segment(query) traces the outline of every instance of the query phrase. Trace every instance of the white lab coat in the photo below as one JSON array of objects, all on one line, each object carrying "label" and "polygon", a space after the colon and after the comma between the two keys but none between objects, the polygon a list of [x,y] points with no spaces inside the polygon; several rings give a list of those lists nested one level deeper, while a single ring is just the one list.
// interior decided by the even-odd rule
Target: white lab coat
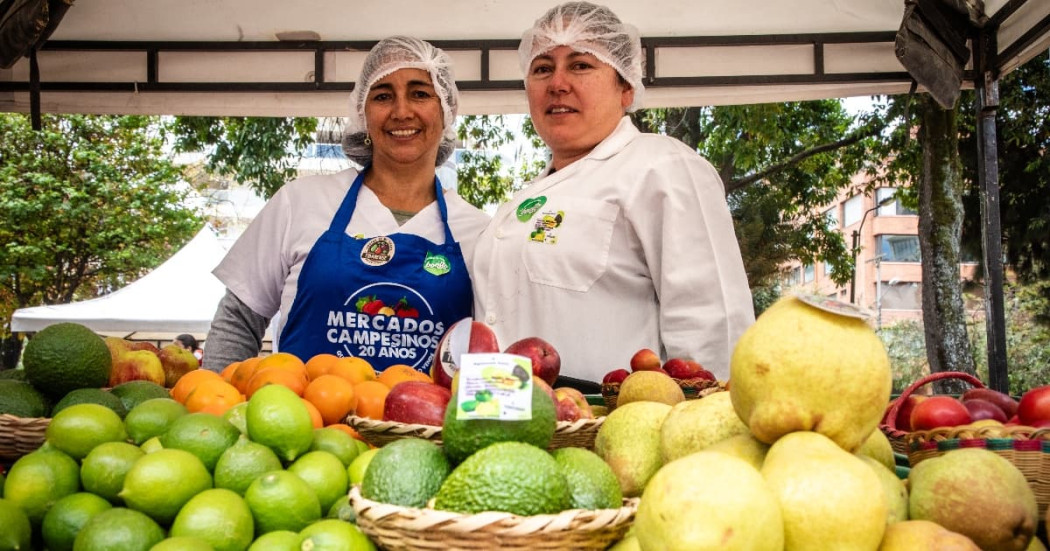
[{"label": "white lab coat", "polygon": [[[631,356],[642,347],[654,349],[664,357],[694,358],[722,380],[728,379],[730,352],[743,331],[754,321],[752,300],[720,177],[711,165],[683,143],[665,136],[641,133],[624,116],[617,128],[585,157],[554,173],[548,171],[500,207],[479,239],[474,255],[475,317],[493,327],[502,346],[533,335],[551,342],[562,358],[562,375],[596,381],[615,368],[628,368]],[[543,197],[545,203],[523,222],[517,214],[523,201]]]},{"label": "white lab coat", "polygon": [[[298,277],[307,256],[322,233],[327,230],[338,208],[358,173],[352,168],[335,174],[304,177],[288,183],[275,194],[236,242],[213,273],[243,302],[256,313],[268,318],[279,312],[289,313],[296,294]],[[434,243],[444,243],[444,227],[437,202],[433,202],[400,226],[390,211],[367,186],[362,186],[357,199],[357,205],[346,231],[348,235],[376,236],[403,233],[421,236]],[[454,239],[459,243],[469,267],[476,238],[489,220],[488,215],[475,208],[452,191],[445,194],[449,224]],[[282,315],[278,335],[283,328],[284,319]]]}]

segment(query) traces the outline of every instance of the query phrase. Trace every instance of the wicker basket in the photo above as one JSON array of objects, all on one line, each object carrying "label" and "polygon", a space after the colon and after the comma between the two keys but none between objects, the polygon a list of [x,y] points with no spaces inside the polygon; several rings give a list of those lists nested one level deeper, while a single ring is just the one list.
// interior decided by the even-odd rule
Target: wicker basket
[{"label": "wicker basket", "polygon": [[960,372],[938,372],[923,377],[915,381],[904,390],[897,399],[891,401],[887,407],[886,412],[879,427],[887,437],[890,442],[894,452],[904,455],[909,455],[909,448],[907,440],[909,433],[896,427],[896,421],[897,415],[905,400],[921,387],[936,381],[946,379],[962,379],[976,388],[985,388],[984,384],[978,379],[966,373]]},{"label": "wicker basket", "polygon": [[[692,379],[674,379],[682,389],[686,399],[694,399],[701,398],[714,392],[727,390],[726,383],[718,381],[712,381],[707,379],[696,378]],[[618,382],[614,383],[602,383],[601,394],[609,412],[615,409],[617,404],[617,400],[621,383]]]},{"label": "wicker basket", "polygon": [[500,512],[487,512],[471,515],[424,508],[411,508],[376,502],[363,498],[356,485],[350,492],[350,503],[357,515],[357,526],[379,547],[387,551],[413,550],[486,551],[498,549],[503,551],[562,550],[603,550],[622,538],[632,523],[638,503],[638,498],[626,499],[620,509],[588,510],[575,509],[548,515],[521,516]]},{"label": "wicker basket", "polygon": [[50,418],[24,418],[6,414],[0,414],[0,460],[14,460],[35,450],[41,446],[45,439],[45,432],[50,422]]},{"label": "wicker basket", "polygon": [[[394,440],[409,437],[426,439],[441,445],[441,427],[376,420],[352,415],[347,417],[347,424],[354,428],[368,443],[380,447]],[[559,421],[548,449],[554,449],[566,447],[578,447],[593,449],[595,439],[598,431],[604,422],[606,417],[599,417],[595,419],[582,419],[575,421]]]}]

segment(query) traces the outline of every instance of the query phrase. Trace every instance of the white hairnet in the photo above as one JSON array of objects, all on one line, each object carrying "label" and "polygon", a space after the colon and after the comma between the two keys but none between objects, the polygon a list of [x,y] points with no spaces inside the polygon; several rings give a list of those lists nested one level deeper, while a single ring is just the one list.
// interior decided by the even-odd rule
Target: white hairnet
[{"label": "white hairnet", "polygon": [[642,63],[643,59],[639,34],[634,26],[624,23],[608,8],[587,2],[568,2],[550,9],[523,34],[518,51],[522,72],[527,75],[529,67],[535,58],[559,46],[567,46],[578,52],[588,53],[614,68],[634,90],[634,100],[627,110],[632,112],[640,106],[644,90],[642,82]]},{"label": "white hairnet", "polygon": [[371,145],[364,142],[368,131],[365,113],[365,106],[369,90],[379,80],[400,69],[413,68],[427,71],[440,101],[444,120],[443,136],[435,166],[442,164],[454,150],[456,135],[455,118],[458,111],[458,93],[450,57],[442,50],[422,40],[405,36],[393,36],[382,40],[373,47],[366,58],[360,75],[351,94],[351,111],[343,144],[344,151],[353,160],[363,166],[371,163],[372,153]]}]

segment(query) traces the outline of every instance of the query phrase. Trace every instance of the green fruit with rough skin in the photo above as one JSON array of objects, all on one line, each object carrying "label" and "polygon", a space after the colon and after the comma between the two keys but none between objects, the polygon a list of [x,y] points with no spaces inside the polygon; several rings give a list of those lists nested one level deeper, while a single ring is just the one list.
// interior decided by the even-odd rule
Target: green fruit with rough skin
[{"label": "green fruit with rough skin", "polygon": [[127,411],[123,403],[120,398],[105,390],[97,388],[84,388],[74,390],[68,393],[60,400],[56,403],[52,409],[51,414],[53,416],[69,406],[82,403],[91,403],[98,404],[113,410],[121,419],[125,418]]},{"label": "green fruit with rough skin", "polygon": [[379,449],[371,461],[365,473],[361,488],[361,495],[367,499],[401,506],[421,508],[436,494],[451,471],[450,465],[441,448],[432,442],[416,438],[405,438],[391,442]]},{"label": "green fruit with rough skin", "polygon": [[51,408],[48,398],[29,383],[12,379],[1,379],[0,384],[0,414],[8,414],[23,418],[40,418],[48,416]]},{"label": "green fruit with rough skin", "polygon": [[660,448],[660,428],[673,406],[656,402],[639,401],[620,406],[607,416],[595,439],[595,451],[610,467],[618,479],[623,496],[628,497],[640,496],[649,480],[663,464]]},{"label": "green fruit with rough skin", "polygon": [[111,393],[120,398],[128,412],[132,411],[136,406],[150,399],[161,398],[170,398],[170,394],[168,390],[161,385],[150,381],[142,380],[133,380],[117,385],[110,389]]},{"label": "green fruit with rough skin", "polygon": [[514,421],[493,419],[458,419],[456,413],[458,409],[458,393],[453,393],[446,410],[442,432],[442,441],[445,452],[452,463],[459,463],[475,452],[493,443],[509,441],[524,442],[544,449],[549,445],[557,426],[555,404],[548,394],[534,383],[533,387],[531,420]]},{"label": "green fruit with rough skin", "polygon": [[60,399],[70,391],[80,388],[101,388],[108,383],[112,366],[110,351],[101,337],[85,326],[75,323],[65,322],[48,326],[34,335],[25,346],[23,354],[23,365],[28,379],[33,386],[52,399]]},{"label": "green fruit with rough skin", "polygon": [[991,551],[1012,550],[1025,550],[1038,525],[1038,507],[1033,491],[1019,469],[1011,462],[992,451],[976,448],[961,448],[949,451],[940,456],[922,460],[911,469],[909,477],[909,514],[911,519],[932,521],[951,531],[967,536],[982,549]]},{"label": "green fruit with rough skin", "polygon": [[890,397],[892,375],[888,356],[881,340],[863,319],[834,313],[809,305],[793,295],[780,300],[768,309],[742,335],[733,351],[730,369],[730,394],[733,405],[739,416],[759,440],[771,444],[787,433],[798,431],[813,431],[827,436],[846,451],[854,452],[879,424]]},{"label": "green fruit with rough skin", "polygon": [[622,493],[617,478],[608,465],[596,453],[583,448],[567,447],[554,450],[551,454],[562,470],[569,485],[572,509],[613,509],[622,507]]}]

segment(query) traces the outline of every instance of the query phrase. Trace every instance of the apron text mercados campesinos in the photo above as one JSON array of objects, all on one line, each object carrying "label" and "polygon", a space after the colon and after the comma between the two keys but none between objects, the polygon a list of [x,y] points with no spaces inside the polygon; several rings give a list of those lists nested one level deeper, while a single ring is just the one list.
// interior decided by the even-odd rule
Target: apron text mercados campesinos
[{"label": "apron text mercados campesinos", "polygon": [[404,364],[424,372],[428,371],[437,342],[452,323],[472,313],[472,288],[460,246],[454,240],[448,222],[448,214],[440,183],[436,178],[434,184],[445,234],[444,244],[439,245],[419,236],[399,233],[386,236],[353,237],[344,233],[354,213],[367,168],[356,179],[346,194],[328,229],[318,239],[308,254],[299,276],[297,292],[279,340],[279,351],[293,353],[304,361],[319,353],[360,357],[370,362],[378,372],[393,364]]}]

